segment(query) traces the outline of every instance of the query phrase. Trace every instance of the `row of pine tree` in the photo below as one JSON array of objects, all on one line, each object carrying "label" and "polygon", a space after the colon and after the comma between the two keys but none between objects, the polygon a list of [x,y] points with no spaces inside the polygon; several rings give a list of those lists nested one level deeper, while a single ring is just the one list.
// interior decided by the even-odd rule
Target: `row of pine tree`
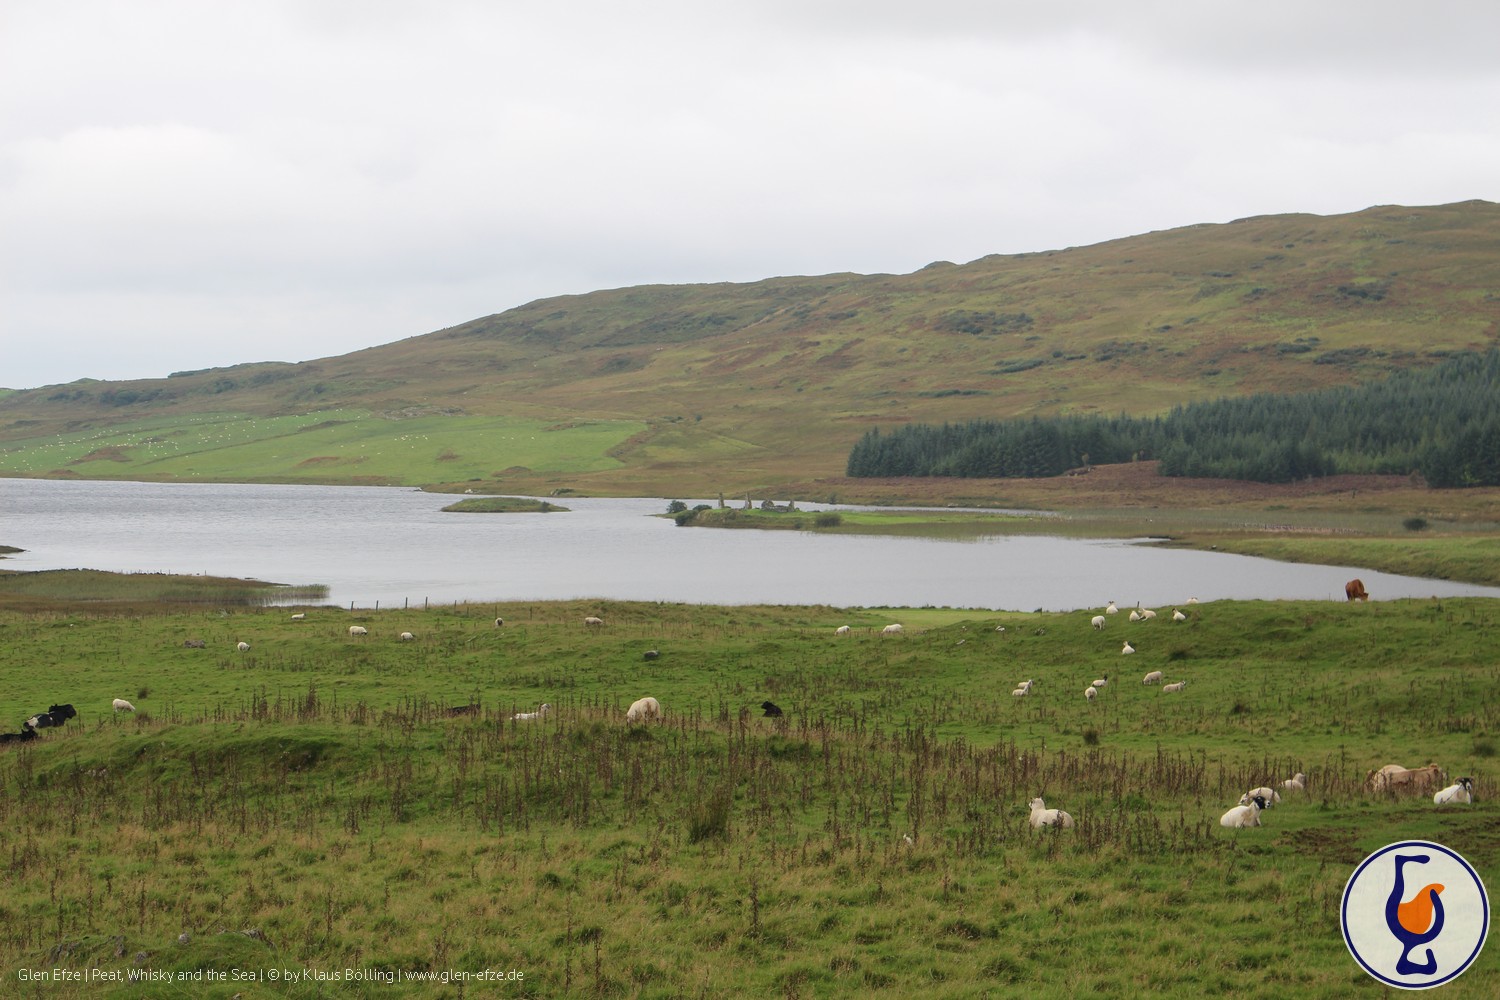
[{"label": "row of pine tree", "polygon": [[1500,350],[1454,355],[1429,368],[1402,371],[1380,382],[1297,394],[1263,394],[1178,406],[1164,416],[1147,418],[1083,416],[973,421],[962,424],[911,424],[884,433],[872,429],[852,448],[846,469],[850,477],[941,476],[966,477],[1040,477],[1058,475],[1079,466],[1159,458],[1161,475],[1218,477],[1274,483],[1337,474],[1418,474],[1434,487],[1500,485]]}]

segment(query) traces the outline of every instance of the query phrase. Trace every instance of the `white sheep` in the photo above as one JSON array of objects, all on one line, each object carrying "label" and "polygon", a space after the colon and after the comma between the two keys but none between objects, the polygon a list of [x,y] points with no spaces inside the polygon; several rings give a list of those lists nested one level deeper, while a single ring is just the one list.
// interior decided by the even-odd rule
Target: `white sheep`
[{"label": "white sheep", "polygon": [[1177,682],[1163,685],[1161,690],[1165,693],[1173,693],[1182,691],[1188,681],[1184,680]]},{"label": "white sheep", "polygon": [[1129,615],[1129,621],[1134,622],[1140,621],[1142,616],[1140,614],[1137,610],[1132,610]]},{"label": "white sheep", "polygon": [[1122,645],[1121,655],[1128,655],[1136,652],[1135,648],[1127,641]]},{"label": "white sheep", "polygon": [[840,636],[849,634],[851,630],[851,627],[847,625],[841,625],[835,629],[835,634]]},{"label": "white sheep", "polygon": [[305,620],[307,614],[298,612],[291,615],[291,620],[298,621]]},{"label": "white sheep", "polygon": [[1032,686],[1034,682],[1031,678],[1017,683],[1018,687],[1028,692]]},{"label": "white sheep", "polygon": [[551,705],[543,702],[535,712],[517,713],[512,716],[512,720],[521,721],[535,720],[544,717],[547,713],[551,711]]},{"label": "white sheep", "polygon": [[1105,687],[1108,683],[1108,678],[1106,673],[1104,676],[1099,679],[1095,679],[1090,686],[1097,688]]},{"label": "white sheep", "polygon": [[1179,610],[1174,610],[1172,617],[1173,622],[1181,622],[1186,620],[1187,616]]},{"label": "white sheep", "polygon": [[1030,801],[1030,824],[1035,829],[1046,827],[1072,828],[1074,824],[1073,816],[1061,809],[1048,809],[1043,799],[1039,797]]},{"label": "white sheep", "polygon": [[1263,799],[1263,808],[1271,808],[1281,802],[1280,794],[1270,787],[1262,786],[1250,790],[1238,800],[1240,805],[1248,805],[1252,799],[1258,798]]},{"label": "white sheep", "polygon": [[1472,804],[1473,800],[1472,788],[1473,780],[1469,777],[1460,777],[1455,784],[1447,787],[1434,794],[1433,798],[1434,804],[1439,805],[1454,803]]},{"label": "white sheep", "polygon": [[1143,677],[1142,684],[1147,685],[1161,683],[1164,679],[1164,673],[1159,670],[1155,670],[1148,673]]},{"label": "white sheep", "polygon": [[1086,699],[1092,702],[1097,697],[1098,689],[1092,686],[1085,688],[1083,694]]},{"label": "white sheep", "polygon": [[1025,687],[1017,687],[1011,692],[1012,696],[1017,698],[1026,696],[1029,692],[1029,689]]},{"label": "white sheep", "polygon": [[1151,620],[1158,616],[1154,610],[1148,609],[1141,609],[1139,612],[1141,620]]},{"label": "white sheep", "polygon": [[1115,614],[1119,612],[1114,601],[1110,601],[1104,612],[1106,614]]},{"label": "white sheep", "polygon": [[1189,597],[1185,603],[1189,605],[1195,605],[1199,603],[1199,600],[1195,597]]},{"label": "white sheep", "polygon": [[904,630],[902,625],[893,623],[886,626],[882,629],[882,635],[894,635],[902,633]]},{"label": "white sheep", "polygon": [[594,616],[587,616],[584,620],[585,627],[599,627],[603,625],[603,621],[601,618]]},{"label": "white sheep", "polygon": [[1220,819],[1220,825],[1229,828],[1245,828],[1261,826],[1260,813],[1265,806],[1266,800],[1258,796],[1243,805],[1237,805],[1226,812]]},{"label": "white sheep", "polygon": [[653,697],[644,697],[632,703],[626,714],[627,723],[632,723],[659,720],[661,715],[660,703]]},{"label": "white sheep", "polygon": [[356,625],[351,625],[348,630],[348,634],[352,637],[367,636],[367,630],[364,626]]},{"label": "white sheep", "polygon": [[414,634],[408,631],[400,632],[399,639],[402,641],[411,641],[415,639]]},{"label": "white sheep", "polygon": [[238,652],[248,652],[251,647],[247,642],[242,641],[238,642],[236,647]]},{"label": "white sheep", "polygon": [[135,708],[132,703],[124,699],[116,698],[112,702],[114,711],[119,712],[123,711],[134,712]]},{"label": "white sheep", "polygon": [[1282,788],[1291,791],[1302,791],[1305,787],[1305,782],[1307,777],[1305,773],[1299,772],[1292,777],[1282,782]]},{"label": "white sheep", "polygon": [[1096,630],[1102,630],[1106,624],[1106,618],[1102,615],[1096,615],[1091,620],[1092,627]]},{"label": "white sheep", "polygon": [[504,623],[504,619],[501,617],[497,617],[494,623],[496,628],[503,627]]}]

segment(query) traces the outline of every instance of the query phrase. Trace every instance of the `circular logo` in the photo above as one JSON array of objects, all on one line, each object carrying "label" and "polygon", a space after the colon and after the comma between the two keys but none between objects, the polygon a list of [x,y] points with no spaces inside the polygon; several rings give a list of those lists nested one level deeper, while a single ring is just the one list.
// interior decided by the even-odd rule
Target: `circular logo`
[{"label": "circular logo", "polygon": [[1473,867],[1457,852],[1438,844],[1422,841],[1393,842],[1368,856],[1352,874],[1344,890],[1340,917],[1344,938],[1352,956],[1374,979],[1401,989],[1426,989],[1446,983],[1461,974],[1479,956],[1489,929],[1489,906],[1485,887]]}]

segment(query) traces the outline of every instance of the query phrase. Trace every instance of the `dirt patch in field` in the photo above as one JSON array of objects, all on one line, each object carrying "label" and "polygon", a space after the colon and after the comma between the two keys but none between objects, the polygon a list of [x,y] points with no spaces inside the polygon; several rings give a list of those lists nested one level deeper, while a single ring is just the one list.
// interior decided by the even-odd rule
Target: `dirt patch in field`
[{"label": "dirt patch in field", "polygon": [[132,461],[129,455],[121,448],[114,446],[107,446],[95,450],[84,456],[69,463],[71,465],[77,465],[95,461],[110,461],[123,463]]}]

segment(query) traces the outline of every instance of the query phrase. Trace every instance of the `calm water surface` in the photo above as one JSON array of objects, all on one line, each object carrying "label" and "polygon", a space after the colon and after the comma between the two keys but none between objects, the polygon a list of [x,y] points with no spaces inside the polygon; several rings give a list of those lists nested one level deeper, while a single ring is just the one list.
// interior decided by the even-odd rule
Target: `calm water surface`
[{"label": "calm water surface", "polygon": [[456,498],[401,488],[87,482],[0,479],[0,542],[28,550],[3,562],[10,569],[90,568],[126,572],[196,573],[329,586],[329,603],[350,606],[588,598],[723,604],[763,603],[863,607],[941,606],[1003,610],[1072,610],[1105,604],[1171,606],[1187,599],[1343,599],[1343,583],[1358,574],[1376,599],[1471,595],[1500,597],[1500,589],[1378,573],[1364,568],[1289,564],[1226,554],[1159,548],[1131,541],[999,536],[967,541],[679,528],[663,517],[666,499],[564,499],[572,513],[496,515],[441,513]]}]

